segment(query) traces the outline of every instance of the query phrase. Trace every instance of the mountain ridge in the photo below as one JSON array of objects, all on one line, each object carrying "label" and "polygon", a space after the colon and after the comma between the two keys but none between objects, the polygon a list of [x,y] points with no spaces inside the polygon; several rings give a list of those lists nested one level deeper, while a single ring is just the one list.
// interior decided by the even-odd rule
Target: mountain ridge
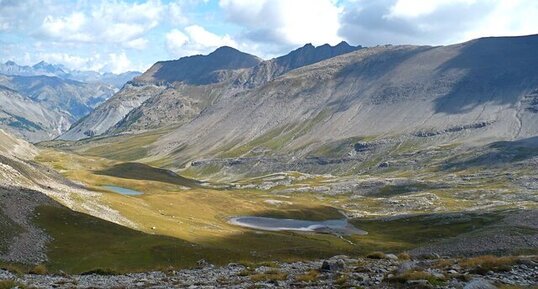
[{"label": "mountain ridge", "polygon": [[140,72],[134,71],[129,71],[117,74],[108,72],[103,73],[94,71],[89,71],[71,70],[60,64],[53,64],[43,61],[43,60],[31,66],[25,65],[19,65],[15,62],[10,60],[0,64],[0,74],[3,74],[13,76],[43,76],[58,77],[64,79],[68,79],[82,82],[99,83],[111,85],[119,89],[128,81],[141,74]]},{"label": "mountain ridge", "polygon": [[[175,60],[158,62],[142,75],[131,82],[129,87],[119,93],[117,98],[124,98],[134,86],[141,87],[148,84],[155,85],[160,88],[159,92],[141,97],[139,93],[129,103],[128,107],[119,109],[120,115],[111,112],[117,104],[116,100],[111,99],[109,108],[101,107],[111,113],[101,113],[97,112],[92,116],[102,116],[111,115],[111,120],[88,120],[88,124],[80,123],[60,138],[69,140],[84,138],[89,135],[112,134],[132,130],[145,130],[154,128],[168,121],[175,125],[187,122],[207,107],[219,99],[230,97],[240,92],[260,86],[274,78],[290,70],[341,54],[360,49],[360,46],[354,47],[343,42],[335,46],[326,45],[317,47],[306,45],[280,57],[265,61],[230,47],[222,47],[205,56],[199,55],[185,57]],[[202,69],[194,72],[189,67],[195,62],[204,63],[211,59],[224,57],[228,63],[229,67],[220,60],[219,64],[207,66],[201,65]],[[234,64],[235,59],[227,57],[230,55],[245,59],[245,65]],[[164,108],[155,113],[146,108],[158,106]],[[160,79],[159,74],[167,73],[170,77]],[[112,124],[108,129],[99,124],[103,123]],[[185,74],[193,73],[186,79]],[[225,66],[233,69],[223,70]],[[183,69],[179,74],[174,71]]]}]

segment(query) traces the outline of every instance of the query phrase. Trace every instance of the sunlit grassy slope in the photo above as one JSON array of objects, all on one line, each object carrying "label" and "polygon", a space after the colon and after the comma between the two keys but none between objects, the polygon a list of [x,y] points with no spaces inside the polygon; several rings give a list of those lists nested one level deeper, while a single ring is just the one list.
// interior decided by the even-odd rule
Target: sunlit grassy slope
[{"label": "sunlit grassy slope", "polygon": [[[70,145],[55,143],[41,151],[35,161],[51,166],[70,179],[101,193],[99,201],[120,213],[136,225],[131,228],[120,227],[86,215],[55,208],[42,208],[36,222],[54,237],[49,249],[50,268],[73,272],[79,272],[97,269],[111,269],[117,271],[149,270],[166,267],[191,267],[201,258],[217,264],[232,262],[259,262],[271,260],[296,260],[318,258],[340,254],[364,255],[373,251],[400,252],[465,234],[477,235],[495,230],[509,211],[536,208],[533,191],[522,193],[514,180],[534,173],[524,165],[507,172],[502,165],[484,166],[476,155],[482,153],[452,144],[431,147],[411,141],[387,144],[383,149],[368,156],[353,169],[359,172],[347,175],[329,174],[306,174],[294,171],[246,177],[242,174],[223,177],[219,167],[205,166],[175,171],[163,169],[171,166],[167,159],[153,159],[147,151],[163,131],[131,136],[127,135],[80,142]],[[366,236],[339,236],[324,234],[284,232],[267,232],[241,228],[228,224],[228,218],[240,215],[266,216],[318,220],[341,218],[346,214],[358,228],[368,231]],[[284,145],[288,134],[276,133],[254,141],[245,146],[232,147],[226,156],[242,156],[259,146],[269,147],[271,141],[276,149]],[[368,142],[375,139],[362,137],[339,141],[320,148],[314,154],[325,157],[339,157],[357,142]],[[333,182],[347,184],[366,180],[365,186],[375,184],[369,192],[358,194],[347,192],[334,193],[330,190],[320,193],[313,189],[329,186]],[[105,190],[103,185],[115,185],[143,192],[141,196],[124,196]],[[390,159],[391,165],[387,168],[379,168],[377,164]],[[532,235],[536,231],[521,231]],[[422,202],[426,206],[414,206]]]},{"label": "sunlit grassy slope", "polygon": [[[82,272],[97,269],[107,269],[122,271],[153,270],[169,266],[178,267],[193,267],[198,259],[204,259],[217,264],[232,262],[260,262],[270,260],[296,260],[326,257],[339,254],[364,255],[373,251],[400,252],[465,233],[475,232],[499,221],[504,213],[492,212],[486,214],[464,213],[459,217],[443,218],[443,214],[431,215],[426,212],[419,212],[414,216],[383,220],[371,218],[354,219],[352,223],[370,233],[365,236],[350,236],[342,237],[326,234],[257,231],[233,226],[227,222],[230,217],[240,215],[266,216],[317,220],[341,218],[350,206],[370,212],[373,217],[384,208],[383,198],[423,191],[433,192],[439,196],[439,201],[446,205],[445,211],[462,211],[468,204],[453,199],[449,189],[432,188],[424,185],[388,186],[379,191],[380,196],[375,195],[352,200],[348,194],[333,196],[308,192],[294,193],[278,193],[279,186],[269,190],[205,187],[196,181],[182,177],[172,172],[143,164],[127,163],[107,158],[62,152],[45,148],[36,159],[58,170],[71,179],[102,193],[100,201],[119,212],[137,225],[136,229],[123,227],[86,215],[63,209],[43,207],[35,221],[54,238],[49,248],[50,266],[53,270],[62,270],[70,272]],[[136,197],[120,195],[103,189],[102,185],[115,185],[140,191],[145,194]],[[297,182],[303,184],[320,185],[327,181],[326,177],[313,175]],[[261,184],[270,177],[237,180],[236,184]],[[290,176],[301,177],[300,173],[289,172]]]}]

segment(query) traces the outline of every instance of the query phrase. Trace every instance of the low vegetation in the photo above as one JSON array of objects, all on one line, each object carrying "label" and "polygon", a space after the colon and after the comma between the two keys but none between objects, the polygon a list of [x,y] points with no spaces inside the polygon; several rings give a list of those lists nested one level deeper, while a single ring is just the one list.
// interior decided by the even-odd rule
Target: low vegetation
[{"label": "low vegetation", "polygon": [[308,283],[316,281],[319,277],[320,273],[319,270],[311,270],[306,273],[301,275],[298,275],[296,278],[297,281],[302,282],[306,282]]},{"label": "low vegetation", "polygon": [[11,289],[15,288],[22,289],[26,288],[24,285],[13,280],[0,280],[0,289]]},{"label": "low vegetation", "polygon": [[48,270],[46,266],[43,264],[39,264],[32,268],[29,272],[31,274],[39,275],[43,275],[48,274]]},{"label": "low vegetation", "polygon": [[437,277],[430,273],[424,271],[420,271],[412,270],[387,279],[392,282],[405,283],[409,281],[420,280],[425,280],[432,285],[442,285],[445,280],[445,278],[443,278]]},{"label": "low vegetation", "polygon": [[258,273],[250,276],[250,279],[254,282],[275,281],[287,280],[288,275],[279,270],[275,269],[270,270],[263,273]]},{"label": "low vegetation", "polygon": [[385,253],[378,251],[374,251],[376,252],[372,252],[366,255],[367,258],[374,259],[385,259],[386,257]]},{"label": "low vegetation", "polygon": [[462,267],[470,269],[478,273],[486,273],[490,271],[505,271],[509,270],[511,266],[517,263],[519,259],[517,257],[507,256],[499,257],[497,256],[488,255],[484,256],[481,256],[465,259],[459,263]]}]

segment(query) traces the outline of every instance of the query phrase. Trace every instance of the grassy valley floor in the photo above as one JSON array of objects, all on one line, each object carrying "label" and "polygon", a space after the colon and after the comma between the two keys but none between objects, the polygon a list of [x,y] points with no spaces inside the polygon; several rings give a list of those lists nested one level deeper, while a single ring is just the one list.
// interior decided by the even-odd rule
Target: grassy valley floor
[{"label": "grassy valley floor", "polygon": [[[428,173],[419,180],[403,176],[401,171],[383,173],[375,178],[366,176],[340,177],[289,172],[253,178],[242,178],[225,183],[202,182],[180,176],[174,172],[127,160],[122,161],[93,155],[85,155],[53,149],[43,149],[36,160],[55,169],[68,178],[98,193],[99,202],[117,211],[134,224],[129,228],[60,207],[43,206],[37,209],[34,222],[52,237],[47,253],[49,259],[46,265],[49,270],[77,273],[99,270],[119,272],[143,271],[166,268],[186,268],[196,266],[198,260],[204,259],[213,264],[226,264],[230,262],[242,262],[293,261],[324,258],[336,255],[363,256],[375,251],[398,253],[409,252],[424,255],[448,252],[443,250],[443,242],[459,242],[463,240],[477,240],[500,232],[509,237],[507,246],[482,251],[474,246],[464,246],[450,255],[531,253],[536,251],[535,241],[538,229],[533,222],[513,222],[514,218],[525,214],[536,215],[533,205],[521,206],[524,202],[505,203],[479,211],[481,199],[461,198],[456,192],[466,184],[455,186],[443,186]],[[243,215],[316,220],[335,219],[348,217],[355,226],[368,232],[365,236],[343,236],[302,232],[271,232],[241,228],[228,223],[229,218]],[[322,187],[336,188],[349,182],[371,189],[357,193],[328,193],[315,191]],[[142,192],[140,196],[129,196],[111,192],[102,186],[112,185]],[[484,182],[477,182],[464,188],[468,191],[479,190]],[[513,238],[523,235],[528,246],[521,246],[521,240]],[[518,246],[511,249],[506,247],[513,243]],[[469,174],[470,170],[457,174]],[[499,187],[507,186],[499,181]]]}]

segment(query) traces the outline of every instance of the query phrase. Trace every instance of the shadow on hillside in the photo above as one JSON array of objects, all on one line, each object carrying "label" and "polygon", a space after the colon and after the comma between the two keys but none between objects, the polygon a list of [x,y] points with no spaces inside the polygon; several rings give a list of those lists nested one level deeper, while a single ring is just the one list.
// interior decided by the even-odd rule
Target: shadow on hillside
[{"label": "shadow on hillside", "polygon": [[[435,100],[435,111],[439,113],[455,114],[464,113],[476,107],[487,103],[504,104],[515,104],[521,94],[530,89],[538,88],[538,56],[535,52],[538,48],[538,34],[533,36],[490,38],[479,39],[462,44],[458,55],[442,65],[437,71],[437,78],[446,78],[446,82],[456,81],[449,93]],[[461,79],[457,79],[462,74]]]},{"label": "shadow on hillside", "polygon": [[481,149],[477,153],[477,155],[462,160],[461,157],[455,157],[442,166],[442,170],[461,170],[473,167],[492,166],[496,166],[504,164],[509,164],[515,162],[524,161],[538,156],[538,136],[514,141],[501,141],[492,143]]},{"label": "shadow on hillside", "polygon": [[[505,220],[507,216],[513,216],[512,221],[518,224],[525,219],[516,214],[523,211],[509,212],[468,213],[470,212],[408,216],[389,219],[356,219],[350,220],[354,225],[369,232],[366,236],[347,236],[343,239],[337,236],[325,234],[283,232],[270,232],[246,229],[238,233],[202,239],[196,244],[181,239],[141,232],[82,213],[72,211],[39,192],[29,190],[12,188],[0,188],[0,197],[7,193],[37,202],[38,206],[31,220],[52,237],[47,249],[49,260],[46,266],[53,271],[62,270],[70,273],[93,272],[126,272],[156,270],[165,270],[170,266],[174,268],[182,268],[195,267],[199,260],[204,259],[213,264],[222,265],[232,262],[248,262],[285,261],[305,259],[319,259],[341,254],[346,254],[350,256],[362,255],[375,251],[396,252],[403,251],[464,234],[477,232]],[[319,209],[325,214],[335,213],[328,207],[316,207],[303,210],[302,214]],[[262,216],[276,215],[274,211],[266,211],[255,214]],[[7,221],[0,219],[0,223]]]},{"label": "shadow on hillside", "polygon": [[128,179],[143,180],[163,182],[188,187],[199,187],[200,183],[195,180],[183,177],[169,170],[157,168],[141,163],[122,163],[113,166],[113,167],[98,171],[94,171],[95,174],[100,175],[112,176],[115,177]]},{"label": "shadow on hillside", "polygon": [[[361,85],[367,86],[370,89],[360,89],[361,95],[351,94],[344,98],[340,98],[326,104],[331,108],[336,112],[340,112],[348,110],[351,105],[355,102],[357,97],[361,97],[363,93],[367,93],[371,88],[377,85],[385,86],[385,83],[379,83],[380,78],[381,79],[407,60],[422,52],[433,49],[433,47],[424,46],[410,49],[398,49],[385,52],[375,56],[367,57],[358,62],[354,62],[346,66],[339,71],[335,78],[343,80],[347,78],[356,79],[360,80]],[[382,87],[381,90],[375,91],[375,102],[387,102],[389,98],[394,97],[394,93],[388,87]]]}]

